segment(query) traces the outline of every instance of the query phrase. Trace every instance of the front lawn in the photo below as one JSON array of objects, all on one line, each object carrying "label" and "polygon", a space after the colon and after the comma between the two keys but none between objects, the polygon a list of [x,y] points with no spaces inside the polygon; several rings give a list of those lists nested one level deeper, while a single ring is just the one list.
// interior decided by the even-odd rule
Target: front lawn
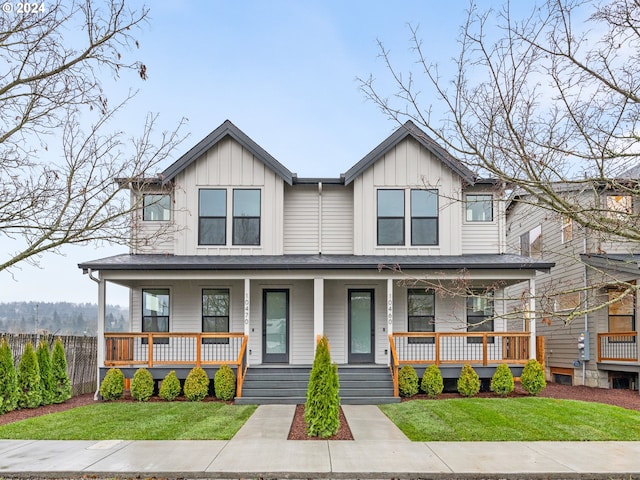
[{"label": "front lawn", "polygon": [[611,441],[640,441],[640,412],[598,403],[533,397],[525,398],[469,398],[438,400],[418,400],[396,404],[380,405],[381,410],[413,441]]},{"label": "front lawn", "polygon": [[103,402],[75,408],[66,411],[37,417],[0,426],[0,439],[65,440],[107,440],[111,439],[134,440],[227,440],[233,437],[255,410],[256,406],[240,406],[217,402],[154,402],[148,403],[126,402]]}]

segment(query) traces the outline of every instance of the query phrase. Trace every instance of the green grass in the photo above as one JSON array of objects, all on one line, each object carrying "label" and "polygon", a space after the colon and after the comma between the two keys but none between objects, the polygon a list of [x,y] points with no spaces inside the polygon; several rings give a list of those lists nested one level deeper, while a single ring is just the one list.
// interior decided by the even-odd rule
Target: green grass
[{"label": "green grass", "polygon": [[0,426],[0,439],[93,440],[121,439],[126,440],[226,440],[232,438],[257,408],[252,405],[243,406],[231,405],[220,402],[189,402],[113,403],[103,402],[71,409],[63,412],[50,414]]},{"label": "green grass", "polygon": [[379,406],[383,411],[412,441],[631,441],[640,441],[640,412],[598,403],[530,397],[499,399],[477,398],[436,400],[419,400]]}]

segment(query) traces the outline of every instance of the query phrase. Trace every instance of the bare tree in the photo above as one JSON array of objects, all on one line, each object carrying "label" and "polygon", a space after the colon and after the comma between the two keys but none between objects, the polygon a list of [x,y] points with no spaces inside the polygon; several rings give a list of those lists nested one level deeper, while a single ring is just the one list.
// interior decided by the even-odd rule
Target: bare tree
[{"label": "bare tree", "polygon": [[110,128],[133,95],[129,95],[113,107],[109,105],[102,79],[117,78],[125,72],[132,72],[143,80],[147,79],[147,68],[143,63],[124,59],[138,43],[133,36],[147,21],[148,9],[143,6],[138,10],[130,9],[124,0],[88,0],[68,1],[59,0],[42,3],[36,11],[3,13],[0,17],[0,237],[8,237],[16,248],[0,257],[0,272],[24,261],[36,264],[43,252],[56,251],[62,246],[102,240],[125,244],[131,239],[128,228],[130,214],[136,206],[121,189],[133,182],[138,186],[150,177],[180,141],[178,130],[155,134],[157,116],[149,114],[140,129],[140,135],[134,138],[129,133]]}]

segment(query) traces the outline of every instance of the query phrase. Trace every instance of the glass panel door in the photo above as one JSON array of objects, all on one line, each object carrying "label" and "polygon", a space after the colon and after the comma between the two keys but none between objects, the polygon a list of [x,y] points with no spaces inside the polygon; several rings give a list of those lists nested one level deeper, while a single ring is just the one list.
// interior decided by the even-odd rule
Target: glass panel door
[{"label": "glass panel door", "polygon": [[368,289],[366,290],[349,290],[349,363],[374,363],[374,289]]},{"label": "glass panel door", "polygon": [[280,289],[276,290],[263,290],[263,363],[289,363],[288,339],[289,333],[289,289]]}]

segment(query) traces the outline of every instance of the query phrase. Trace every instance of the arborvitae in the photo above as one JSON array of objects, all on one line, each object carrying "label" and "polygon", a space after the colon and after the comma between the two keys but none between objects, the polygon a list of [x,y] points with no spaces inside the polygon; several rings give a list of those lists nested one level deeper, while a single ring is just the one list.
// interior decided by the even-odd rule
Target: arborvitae
[{"label": "arborvitae", "polygon": [[497,368],[491,380],[490,389],[499,396],[505,397],[514,391],[514,381],[512,373],[507,364],[500,364]]},{"label": "arborvitae", "polygon": [[25,346],[23,353],[18,366],[17,377],[19,393],[18,404],[18,408],[35,408],[41,405],[42,401],[41,383],[38,363],[36,353],[30,341]]},{"label": "arborvitae", "polygon": [[307,428],[307,435],[326,438],[336,434],[340,426],[339,417],[339,407],[340,403],[339,392],[339,382],[336,364],[331,363],[328,339],[324,335],[318,343],[308,386],[304,416]]},{"label": "arborvitae", "polygon": [[521,376],[521,385],[526,392],[533,396],[538,395],[546,386],[545,373],[541,364],[535,359],[530,359],[523,369]]},{"label": "arborvitae", "polygon": [[38,345],[36,353],[40,374],[41,383],[42,403],[44,406],[53,403],[55,389],[52,372],[51,351],[50,353],[48,342],[41,340]]},{"label": "arborvitae", "polygon": [[400,370],[398,376],[398,382],[399,392],[400,396],[405,397],[411,397],[417,394],[419,390],[419,379],[417,374],[414,368],[409,365],[404,365]]},{"label": "arborvitae", "polygon": [[468,364],[464,364],[461,370],[460,376],[457,382],[457,387],[458,391],[462,396],[469,397],[475,396],[479,392],[481,385],[479,377],[473,368]]},{"label": "arborvitae", "polygon": [[433,364],[428,367],[424,372],[421,384],[422,389],[429,397],[434,398],[441,394],[444,388],[444,384],[440,369],[437,365]]},{"label": "arborvitae", "polygon": [[62,342],[59,338],[55,340],[52,356],[52,378],[54,391],[53,402],[56,403],[61,403],[71,398],[71,383],[67,371],[67,365],[65,353]]},{"label": "arborvitae", "polygon": [[159,396],[163,399],[168,401],[172,401],[180,394],[181,388],[179,379],[178,379],[174,370],[171,370],[165,377],[161,384],[159,391]]},{"label": "arborvitae", "polygon": [[18,397],[17,374],[14,363],[12,352],[7,341],[3,338],[0,344],[0,414],[14,410],[17,406]]}]

